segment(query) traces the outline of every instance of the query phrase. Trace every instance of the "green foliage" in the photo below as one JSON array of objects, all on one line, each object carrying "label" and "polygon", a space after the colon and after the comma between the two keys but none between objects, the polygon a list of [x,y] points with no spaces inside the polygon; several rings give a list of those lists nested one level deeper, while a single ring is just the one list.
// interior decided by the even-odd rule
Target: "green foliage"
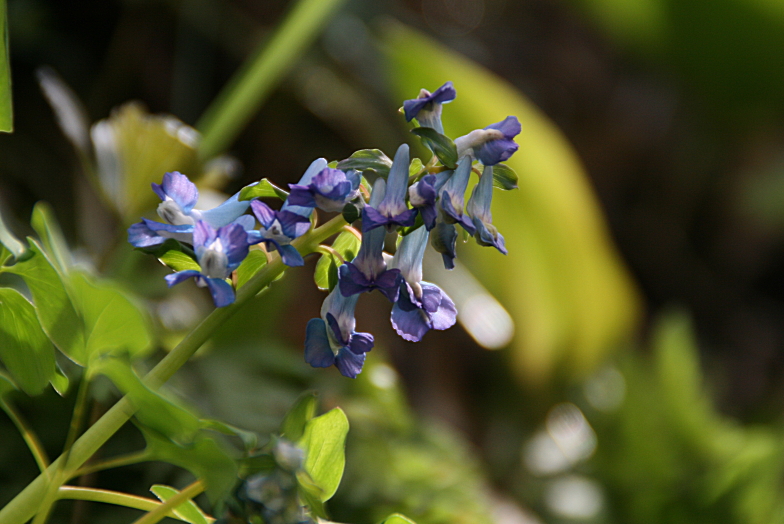
[{"label": "green foliage", "polygon": [[73,361],[84,366],[87,361],[83,322],[73,305],[61,275],[36,241],[29,239],[31,256],[4,270],[22,277],[31,293],[40,324],[44,331],[58,348]]},{"label": "green foliage", "polygon": [[391,515],[382,521],[381,524],[415,524],[413,521],[404,516],[396,513]]},{"label": "green foliage", "polygon": [[165,265],[175,271],[192,270],[200,271],[201,269],[196,259],[193,250],[174,239],[168,239],[161,244],[147,248],[136,248],[142,251],[152,254],[154,256]]},{"label": "green foliage", "polygon": [[6,9],[6,0],[0,0],[0,132],[11,132],[13,129],[13,112],[11,90],[10,62],[8,44],[8,23]]},{"label": "green foliage", "polygon": [[340,256],[336,256],[334,253],[324,254],[318,260],[314,274],[314,280],[318,288],[322,290],[332,290],[338,281],[338,267],[344,262],[352,261],[356,256],[359,250],[361,243],[359,236],[355,233],[351,231],[343,231],[335,240],[332,245],[332,249]]},{"label": "green foliage", "polygon": [[413,177],[423,172],[425,167],[420,158],[416,157],[411,160],[409,167],[409,177]]},{"label": "green foliage", "polygon": [[505,190],[518,189],[518,177],[516,173],[512,168],[505,164],[500,163],[493,166],[493,171],[494,187],[495,187]]},{"label": "green foliage", "polygon": [[152,333],[146,313],[141,309],[117,286],[106,281],[100,281],[81,272],[75,271],[70,274],[69,284],[74,301],[83,318],[86,336],[86,356],[87,360],[109,352],[126,352],[134,358],[144,356],[152,347]]},{"label": "green foliage", "polygon": [[348,158],[338,162],[337,168],[345,171],[352,169],[363,172],[370,171],[385,178],[387,177],[393,161],[384,153],[378,149],[363,149],[355,152]]},{"label": "green foliage", "polygon": [[360,209],[355,204],[351,203],[347,203],[344,207],[342,211],[342,215],[347,224],[351,224],[356,221],[361,217]]},{"label": "green foliage", "polygon": [[281,425],[280,434],[290,441],[296,442],[300,440],[304,434],[306,425],[313,417],[315,413],[317,404],[317,397],[315,392],[305,392],[300,396],[286,415]]},{"label": "green foliage", "polygon": [[17,259],[25,255],[26,249],[23,243],[19,241],[7,227],[3,220],[2,213],[0,213],[0,243]]},{"label": "green foliage", "polygon": [[10,288],[0,288],[0,358],[17,385],[30,396],[41,393],[55,374],[55,360],[54,347],[40,326],[35,309],[19,292]]},{"label": "green foliage", "polygon": [[31,225],[38,235],[48,257],[55,267],[61,274],[65,274],[71,265],[71,256],[60,227],[49,204],[43,201],[40,201],[35,204],[31,217]]},{"label": "green foliage", "polygon": [[237,289],[241,288],[244,284],[267,264],[267,256],[265,252],[259,249],[252,249],[236,270],[237,280],[236,285]]},{"label": "green foliage", "polygon": [[[188,500],[171,511],[180,519],[190,524],[211,524],[215,519],[209,518],[192,500]],[[164,502],[176,495],[180,493],[178,490],[169,486],[156,484],[150,487],[150,491],[160,500]]]},{"label": "green foliage", "polygon": [[243,444],[245,451],[248,452],[254,450],[258,445],[258,435],[253,432],[244,430],[218,420],[208,419],[200,419],[199,421],[201,429],[208,429],[220,432],[225,435],[239,438]]},{"label": "green foliage", "polygon": [[258,183],[244,187],[240,192],[239,199],[244,201],[256,198],[276,198],[284,201],[288,197],[288,192],[271,183],[267,178],[263,178]]},{"label": "green foliage", "polygon": [[302,486],[308,494],[324,502],[332,498],[340,483],[345,465],[345,441],[349,428],[349,424],[345,414],[340,408],[336,408],[323,415],[311,419],[306,423],[303,436],[297,444],[304,450],[306,455],[304,468],[312,481]]},{"label": "green foliage", "polygon": [[441,162],[445,166],[451,169],[455,169],[458,159],[458,155],[456,147],[453,141],[448,137],[439,133],[435,129],[424,127],[417,127],[411,130],[411,132],[421,138],[425,144],[431,149]]}]

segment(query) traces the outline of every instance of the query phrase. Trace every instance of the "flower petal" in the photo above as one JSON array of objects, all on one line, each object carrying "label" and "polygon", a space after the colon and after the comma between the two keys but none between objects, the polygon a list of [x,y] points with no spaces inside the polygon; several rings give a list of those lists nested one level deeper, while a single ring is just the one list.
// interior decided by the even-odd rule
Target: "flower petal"
[{"label": "flower petal", "polygon": [[216,307],[224,307],[233,303],[235,299],[235,295],[232,286],[223,279],[202,277],[206,283],[211,293],[214,303]]},{"label": "flower petal", "polygon": [[213,228],[217,228],[225,226],[234,221],[246,212],[252,202],[239,200],[239,193],[236,193],[220,205],[212,209],[201,212],[201,218],[210,224]]},{"label": "flower petal", "polygon": [[391,322],[393,327],[398,334],[407,341],[416,342],[420,341],[429,329],[431,329],[431,325],[427,316],[421,309],[415,308],[409,311],[405,311],[400,307],[398,302],[393,306],[391,314]]},{"label": "flower petal", "polygon": [[169,288],[184,281],[191,278],[200,277],[201,273],[196,270],[185,270],[170,274],[165,276],[164,278]]},{"label": "flower petal", "polygon": [[342,375],[351,378],[355,378],[361,372],[366,356],[364,353],[354,353],[344,346],[339,352],[335,359],[335,364]]},{"label": "flower petal", "polygon": [[314,318],[309,321],[306,329],[305,352],[305,361],[312,366],[323,368],[331,366],[335,363],[335,357],[332,351],[327,334],[327,327],[324,321],[319,318]]},{"label": "flower petal", "polygon": [[276,217],[275,212],[265,203],[258,200],[252,200],[250,205],[253,213],[263,228],[270,228]]},{"label": "flower petal", "polygon": [[[197,187],[189,180],[187,176],[175,171],[176,172],[168,172],[164,174],[162,185],[152,184],[153,189],[162,201],[167,196],[173,200],[180,208],[184,214],[188,214],[198,200],[199,193]],[[165,196],[160,196],[162,192]]]}]

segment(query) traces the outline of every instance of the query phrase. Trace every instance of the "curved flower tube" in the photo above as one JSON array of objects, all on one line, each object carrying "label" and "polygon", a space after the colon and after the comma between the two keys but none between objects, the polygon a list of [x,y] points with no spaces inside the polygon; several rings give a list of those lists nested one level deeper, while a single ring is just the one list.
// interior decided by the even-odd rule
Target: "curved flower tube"
[{"label": "curved flower tube", "polygon": [[440,134],[444,134],[443,126],[441,121],[442,105],[456,99],[456,92],[451,81],[448,81],[432,93],[423,88],[420,92],[418,98],[404,101],[403,105],[404,113],[407,123],[416,118],[421,126],[433,128]]}]

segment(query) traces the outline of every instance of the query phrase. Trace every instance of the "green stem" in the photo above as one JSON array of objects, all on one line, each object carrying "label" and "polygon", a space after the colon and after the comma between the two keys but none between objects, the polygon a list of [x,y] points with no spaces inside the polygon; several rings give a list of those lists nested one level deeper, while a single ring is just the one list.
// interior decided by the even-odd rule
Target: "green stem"
[{"label": "green stem", "polygon": [[[164,504],[154,499],[132,495],[124,493],[101,489],[70,486],[63,486],[58,489],[57,496],[58,499],[81,500],[111,504],[140,510],[149,512],[155,510]],[[169,511],[164,516],[171,518],[185,521],[177,517],[173,512]]]},{"label": "green stem", "polygon": [[134,464],[146,461],[151,459],[151,454],[147,449],[136,452],[123,455],[84,466],[75,471],[71,478],[75,478],[91,474],[100,471]]},{"label": "green stem", "polygon": [[49,464],[47,455],[39,440],[35,434],[26,424],[19,414],[15,411],[13,407],[0,398],[0,406],[6,413],[15,425],[31,452],[41,472],[45,471]]},{"label": "green stem", "polygon": [[[221,324],[276,278],[286,268],[276,254],[271,263],[267,264],[239,290],[234,304],[223,308],[217,308],[209,315],[144,377],[147,385],[156,389],[167,380],[191,357]],[[72,472],[78,469],[115,433],[134,415],[134,409],[127,397],[123,397],[75,441],[65,464],[65,472]],[[66,460],[63,454],[0,511],[0,524],[23,524],[35,515],[47,492],[48,480]],[[347,224],[340,215],[292,242],[303,256],[315,252],[319,244],[340,231]]]},{"label": "green stem", "polygon": [[202,482],[198,480],[173,496],[145,515],[135,521],[134,524],[155,524],[164,518],[168,516],[171,511],[179,506],[183,503],[195,497],[203,492],[205,487]]},{"label": "green stem", "polygon": [[252,60],[247,61],[228,83],[204,113],[196,126],[203,134],[199,148],[199,154],[202,159],[207,159],[222,152],[236,137],[253,116],[272,89],[318,35],[327,22],[345,0],[299,0],[268,42],[261,46]]}]

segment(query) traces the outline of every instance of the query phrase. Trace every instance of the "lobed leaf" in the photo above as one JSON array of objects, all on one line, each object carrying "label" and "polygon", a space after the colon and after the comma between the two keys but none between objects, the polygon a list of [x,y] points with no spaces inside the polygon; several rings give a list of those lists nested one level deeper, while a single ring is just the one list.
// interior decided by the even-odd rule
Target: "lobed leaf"
[{"label": "lobed leaf", "polygon": [[202,429],[208,429],[220,432],[225,435],[237,437],[241,440],[246,451],[252,450],[258,447],[258,435],[251,431],[243,430],[234,426],[218,420],[210,419],[200,419],[199,422]]},{"label": "lobed leaf", "polygon": [[307,422],[311,420],[315,413],[317,401],[317,395],[313,391],[304,393],[297,399],[284,418],[280,428],[280,435],[292,442],[299,441],[303,436]]},{"label": "lobed leaf", "polygon": [[383,520],[381,524],[416,524],[412,520],[400,514],[396,513],[389,516]]},{"label": "lobed leaf", "polygon": [[279,198],[280,200],[284,200],[288,197],[288,192],[271,183],[268,179],[264,178],[257,183],[244,187],[240,192],[239,199],[243,201],[250,200],[257,198]]},{"label": "lobed leaf", "polygon": [[411,132],[421,138],[425,144],[429,147],[438,158],[443,165],[451,169],[455,169],[458,159],[457,148],[452,140],[446,136],[439,133],[434,129],[426,127],[418,127],[411,129]]},{"label": "lobed leaf", "polygon": [[237,289],[241,288],[245,283],[267,264],[267,256],[264,251],[257,249],[252,249],[247,256],[236,270],[236,285]]},{"label": "lobed leaf", "polygon": [[140,250],[153,255],[165,265],[175,271],[192,270],[200,271],[201,269],[196,259],[193,250],[185,246],[175,239],[167,239],[163,244],[149,248],[136,248]]},{"label": "lobed leaf", "polygon": [[425,167],[421,160],[416,156],[411,162],[409,168],[409,177],[412,177],[420,173]]},{"label": "lobed leaf", "polygon": [[54,347],[42,329],[34,307],[16,290],[9,288],[0,288],[0,358],[17,385],[29,395],[40,394],[55,375],[55,356]]},{"label": "lobed leaf", "polygon": [[[345,441],[349,428],[348,420],[341,408],[335,408],[325,414],[307,421],[302,439],[297,443],[306,452],[305,465],[305,470],[313,482],[313,486],[305,485],[300,480],[300,485],[312,495],[316,495],[322,503],[329,500],[335,493],[340,483],[345,465]],[[319,494],[313,487],[318,487]]]},{"label": "lobed leaf", "polygon": [[393,161],[379,149],[363,149],[355,152],[348,158],[340,161],[337,165],[338,169],[345,170],[354,169],[362,172],[369,170],[376,172],[380,176],[387,177]]},{"label": "lobed leaf", "polygon": [[[207,516],[196,504],[193,500],[188,500],[183,503],[171,511],[180,519],[190,524],[211,524],[215,519]],[[162,502],[165,502],[181,492],[173,487],[157,484],[150,487],[150,491]]]},{"label": "lobed leaf", "polygon": [[[323,254],[318,261],[314,273],[314,280],[318,288],[322,290],[332,290],[338,281],[338,268],[343,262],[333,254]],[[343,231],[333,242],[332,249],[340,255],[344,261],[350,261],[354,259],[359,251],[361,241],[356,234],[350,231]]]},{"label": "lobed leaf", "polygon": [[55,217],[52,207],[46,202],[40,201],[35,204],[31,217],[31,225],[38,235],[46,253],[56,268],[63,274],[67,273],[68,269],[71,265],[71,256],[66,243],[61,229]]},{"label": "lobed leaf", "polygon": [[494,186],[503,190],[518,189],[518,174],[510,167],[508,165],[499,163],[493,166],[493,176]]}]

